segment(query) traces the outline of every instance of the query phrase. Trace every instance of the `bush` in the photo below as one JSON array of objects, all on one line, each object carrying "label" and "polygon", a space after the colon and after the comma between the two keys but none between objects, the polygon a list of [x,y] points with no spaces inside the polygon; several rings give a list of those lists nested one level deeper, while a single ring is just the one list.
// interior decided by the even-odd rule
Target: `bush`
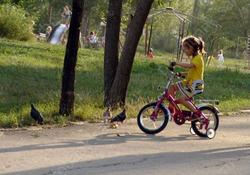
[{"label": "bush", "polygon": [[32,37],[32,32],[33,28],[32,19],[26,15],[26,13],[22,8],[14,6],[7,4],[3,4],[5,5],[0,5],[0,37],[4,37],[6,38],[19,40],[26,41],[31,39]]}]

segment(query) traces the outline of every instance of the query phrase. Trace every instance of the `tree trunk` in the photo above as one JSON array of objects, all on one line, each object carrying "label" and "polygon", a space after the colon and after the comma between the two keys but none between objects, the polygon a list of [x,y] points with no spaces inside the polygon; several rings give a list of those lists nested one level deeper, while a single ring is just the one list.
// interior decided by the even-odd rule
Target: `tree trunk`
[{"label": "tree trunk", "polygon": [[193,10],[192,17],[193,15],[191,23],[191,29],[190,30],[191,34],[195,34],[196,30],[195,31],[197,24],[197,20],[194,18],[199,15],[200,4],[200,0],[195,0],[193,8]]},{"label": "tree trunk", "polygon": [[124,46],[121,55],[120,61],[117,70],[115,78],[110,92],[110,98],[108,99],[109,103],[112,106],[116,106],[118,105],[123,106],[125,103],[126,94],[131,72],[135,54],[139,40],[142,34],[144,25],[145,23],[151,7],[154,0],[139,0],[136,9],[135,14],[129,25],[128,29],[128,33],[127,33]]},{"label": "tree trunk", "polygon": [[51,25],[52,19],[52,2],[49,2],[48,9],[48,24]]},{"label": "tree trunk", "polygon": [[89,9],[86,9],[86,7],[83,11],[82,21],[81,32],[83,37],[86,37],[88,34],[89,18]]},{"label": "tree trunk", "polygon": [[74,92],[75,72],[75,68],[77,60],[78,45],[79,41],[80,27],[81,22],[84,3],[84,0],[73,0],[72,5],[73,9],[72,12],[72,16],[70,24],[68,39],[64,61],[63,73],[62,78],[62,86],[61,93],[60,106],[59,113],[63,115],[68,115],[73,114],[74,110]]},{"label": "tree trunk", "polygon": [[119,40],[120,26],[121,18],[122,0],[110,0],[109,3],[109,7],[108,11],[107,22],[105,38],[105,43],[104,64],[104,104],[105,106],[109,106],[107,99],[108,99],[110,90],[115,77],[117,67],[118,63],[119,51]]},{"label": "tree trunk", "polygon": [[148,46],[147,53],[148,53],[151,47],[151,42],[153,29],[153,20],[152,20],[150,28],[149,37]]},{"label": "tree trunk", "polygon": [[144,50],[146,56],[148,52],[148,25],[146,22],[145,26],[146,24],[145,29],[145,52]]},{"label": "tree trunk", "polygon": [[82,45],[81,47],[85,47],[83,46],[86,45],[87,36],[88,36],[89,20],[89,13],[86,8],[85,10],[84,8],[83,13],[82,21],[81,30],[81,39],[80,37]]}]

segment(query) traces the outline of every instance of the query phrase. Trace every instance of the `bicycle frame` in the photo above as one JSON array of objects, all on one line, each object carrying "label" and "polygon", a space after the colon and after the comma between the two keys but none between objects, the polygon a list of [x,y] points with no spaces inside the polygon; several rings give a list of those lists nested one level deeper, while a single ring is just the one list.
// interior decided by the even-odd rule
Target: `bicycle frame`
[{"label": "bicycle frame", "polygon": [[[190,125],[190,132],[192,135],[196,135],[200,137],[206,137],[210,139],[214,138],[219,125],[219,119],[218,112],[219,112],[217,108],[210,104],[197,104],[193,99],[193,97],[186,96],[186,98],[182,99],[175,98],[175,94],[172,95],[172,91],[176,89],[172,89],[175,78],[182,77],[182,74],[175,72],[174,62],[173,64],[172,62],[168,68],[170,72],[166,85],[162,95],[158,97],[158,99],[143,106],[140,110],[137,116],[137,123],[139,127],[144,133],[149,134],[155,134],[159,133],[164,130],[170,120],[173,119],[173,122],[178,125],[183,125],[187,120]],[[191,110],[182,110],[182,107],[178,104],[183,104],[186,106],[183,100],[185,100],[194,106],[194,110],[190,111]],[[166,99],[168,104],[164,103]],[[175,85],[174,88],[178,88]],[[165,106],[169,104],[171,106]]]},{"label": "bicycle frame", "polygon": [[[163,93],[162,96],[161,96],[158,98],[156,106],[151,119],[156,120],[157,116],[158,110],[159,105],[163,103],[165,99],[166,100],[169,101],[170,104],[174,107],[175,111],[174,115],[173,116],[174,119],[178,117],[181,117],[186,120],[186,116],[183,113],[183,112],[178,105],[179,104],[181,104],[180,100],[176,99],[168,92],[171,85],[177,73],[170,71],[171,75],[169,76],[167,84]],[[193,103],[193,98],[187,98],[186,100],[190,103],[198,110],[200,109]],[[204,114],[201,113],[201,115],[204,119],[205,117],[205,123],[208,127],[208,123],[206,122],[209,122],[207,118]]]}]

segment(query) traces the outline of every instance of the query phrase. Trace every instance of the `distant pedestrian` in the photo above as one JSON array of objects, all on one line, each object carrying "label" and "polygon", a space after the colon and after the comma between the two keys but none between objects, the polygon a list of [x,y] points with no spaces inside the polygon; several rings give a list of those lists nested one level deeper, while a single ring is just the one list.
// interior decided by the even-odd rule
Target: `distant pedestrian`
[{"label": "distant pedestrian", "polygon": [[154,57],[153,50],[154,49],[150,48],[147,54],[147,56],[149,59],[153,59]]},{"label": "distant pedestrian", "polygon": [[219,51],[217,57],[218,60],[220,65],[223,65],[224,64],[224,60],[223,51],[222,49],[220,50]]},{"label": "distant pedestrian", "polygon": [[62,14],[61,13],[62,19],[62,23],[68,25],[69,25],[72,13],[69,7],[70,6],[65,5],[67,6],[64,6]]}]

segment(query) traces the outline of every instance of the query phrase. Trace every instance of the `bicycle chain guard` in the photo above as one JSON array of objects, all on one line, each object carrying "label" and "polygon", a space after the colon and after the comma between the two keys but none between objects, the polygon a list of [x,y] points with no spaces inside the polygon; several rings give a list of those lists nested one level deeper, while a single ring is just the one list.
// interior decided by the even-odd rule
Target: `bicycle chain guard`
[{"label": "bicycle chain guard", "polygon": [[174,120],[177,125],[183,125],[185,122],[186,121],[185,118],[178,116],[173,118],[175,119]]}]

